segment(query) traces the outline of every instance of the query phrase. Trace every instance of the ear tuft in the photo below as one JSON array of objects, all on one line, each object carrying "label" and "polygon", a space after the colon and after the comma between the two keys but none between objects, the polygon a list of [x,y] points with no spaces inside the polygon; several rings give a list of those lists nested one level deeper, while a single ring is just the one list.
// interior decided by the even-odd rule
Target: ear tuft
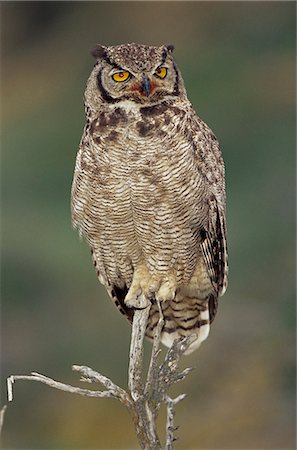
[{"label": "ear tuft", "polygon": [[168,52],[168,53],[172,53],[174,49],[174,45],[170,44],[169,44],[165,46]]},{"label": "ear tuft", "polygon": [[105,46],[98,44],[97,44],[95,48],[91,51],[92,56],[97,59],[101,59],[106,54],[106,50],[107,50]]}]

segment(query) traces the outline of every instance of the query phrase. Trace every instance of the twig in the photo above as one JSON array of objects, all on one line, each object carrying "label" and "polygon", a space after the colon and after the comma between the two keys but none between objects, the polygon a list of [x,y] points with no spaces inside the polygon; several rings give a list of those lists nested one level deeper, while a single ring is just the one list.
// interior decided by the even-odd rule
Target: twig
[{"label": "twig", "polygon": [[173,443],[176,439],[174,436],[174,432],[176,429],[174,426],[174,407],[179,401],[183,400],[186,396],[185,394],[180,395],[174,399],[171,399],[168,395],[167,398],[167,413],[166,434],[166,450],[173,450]]},{"label": "twig", "polygon": [[[105,391],[84,389],[56,381],[39,373],[33,372],[29,375],[22,375],[10,376],[7,381],[8,402],[13,401],[13,385],[15,381],[20,380],[38,381],[50,387],[74,394],[90,397],[101,398],[113,398],[118,400],[126,406],[132,418],[140,446],[144,450],[160,450],[161,446],[157,431],[157,419],[159,410],[162,404],[166,405],[167,410],[166,441],[166,450],[173,450],[174,434],[174,407],[177,403],[185,398],[185,393],[173,399],[167,393],[173,384],[183,380],[192,369],[178,370],[178,363],[181,357],[196,337],[191,336],[174,342],[172,346],[167,352],[162,364],[158,366],[158,359],[160,352],[161,335],[164,322],[161,306],[158,302],[159,320],[156,326],[148,372],[144,383],[143,368],[143,342],[150,310],[149,306],[143,309],[135,310],[132,327],[128,380],[129,392],[116,385],[112,380],[86,366],[73,365],[71,369],[81,374],[81,381],[89,383],[99,383],[105,387]],[[3,423],[4,412],[6,407],[1,409],[0,422],[0,430]]]},{"label": "twig", "polygon": [[72,368],[73,371],[76,371],[82,374],[81,381],[87,382],[89,383],[98,382],[107,388],[107,392],[111,394],[109,395],[119,400],[125,404],[130,402],[130,398],[126,391],[118,386],[111,380],[105,376],[101,374],[86,366],[73,365]]},{"label": "twig", "polygon": [[1,434],[1,433],[4,421],[5,412],[7,408],[7,405],[5,405],[1,408],[0,413],[0,436]]},{"label": "twig", "polygon": [[58,382],[50,378],[36,372],[32,372],[31,375],[19,376],[21,375],[11,376],[7,379],[8,396],[8,400],[10,403],[13,399],[13,385],[16,380],[24,380],[37,381],[45,384],[53,388],[67,392],[80,395],[89,397],[110,398],[110,397],[115,398],[121,400],[122,398],[119,394],[117,395],[116,391],[110,389],[106,391],[99,391],[79,388],[74,386]]}]

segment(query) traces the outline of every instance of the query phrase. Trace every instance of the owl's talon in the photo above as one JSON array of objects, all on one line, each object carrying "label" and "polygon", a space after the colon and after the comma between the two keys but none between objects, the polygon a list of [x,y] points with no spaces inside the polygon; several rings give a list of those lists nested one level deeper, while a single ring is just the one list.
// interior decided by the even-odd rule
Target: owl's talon
[{"label": "owl's talon", "polygon": [[125,299],[125,303],[128,307],[136,309],[143,309],[149,306],[151,303],[147,294],[147,288],[150,277],[147,267],[143,264],[139,264],[135,270],[133,277],[132,283],[128,292]]},{"label": "owl's talon", "polygon": [[144,290],[144,295],[147,300],[152,304],[155,300],[155,293],[153,292],[147,291],[149,290]]},{"label": "owl's talon", "polygon": [[146,296],[149,298],[155,298],[155,295],[158,290],[160,287],[161,283],[161,279],[154,276],[153,276],[149,283],[145,292]]},{"label": "owl's talon", "polygon": [[164,301],[162,302],[170,301],[174,299],[176,294],[176,288],[177,288],[175,279],[174,278],[170,278],[163,282],[156,295],[156,299],[161,302]]},{"label": "owl's talon", "polygon": [[144,309],[150,305],[150,303],[148,299],[143,295],[141,288],[134,283],[135,284],[132,284],[127,294],[125,299],[125,303],[128,307],[136,309]]},{"label": "owl's talon", "polygon": [[130,295],[129,297],[129,291],[125,299],[125,304],[130,308],[137,309],[141,310],[146,308],[152,303],[142,294],[140,294],[134,297]]}]

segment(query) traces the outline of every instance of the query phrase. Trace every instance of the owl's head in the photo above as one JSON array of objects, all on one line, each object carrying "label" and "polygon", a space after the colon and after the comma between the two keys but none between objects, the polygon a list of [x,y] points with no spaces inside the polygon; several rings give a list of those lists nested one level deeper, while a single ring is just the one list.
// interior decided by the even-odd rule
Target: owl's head
[{"label": "owl's head", "polygon": [[184,92],[184,86],[179,72],[172,57],[173,45],[165,45],[158,47],[142,45],[133,43],[108,47],[98,44],[92,52],[97,61],[89,81],[93,81],[92,92],[92,98],[99,96],[100,100],[110,103],[117,103],[123,100],[129,100],[139,104],[146,105],[155,104],[169,97],[183,96]]}]

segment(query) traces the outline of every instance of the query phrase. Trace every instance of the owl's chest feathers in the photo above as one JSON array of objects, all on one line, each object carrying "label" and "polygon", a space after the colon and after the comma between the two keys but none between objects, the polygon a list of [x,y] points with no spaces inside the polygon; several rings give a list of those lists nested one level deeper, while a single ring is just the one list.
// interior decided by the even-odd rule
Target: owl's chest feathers
[{"label": "owl's chest feathers", "polygon": [[178,212],[192,206],[195,189],[198,192],[199,178],[191,179],[191,170],[195,171],[195,164],[192,149],[185,137],[186,130],[182,128],[181,119],[186,115],[185,111],[175,106],[168,107],[165,103],[149,107],[131,108],[116,107],[102,112],[90,124],[91,143],[97,168],[97,192],[105,201],[108,197],[109,208],[113,210],[112,214],[119,209],[127,215],[134,209],[154,212],[161,206],[172,204],[172,211],[178,208]]},{"label": "owl's chest feathers", "polygon": [[126,109],[122,107],[117,107],[100,113],[90,124],[90,137],[94,144],[94,155],[99,171],[105,166],[109,166],[110,174],[127,181],[132,177],[134,182],[144,177],[148,180],[154,181],[156,175],[178,166],[183,159],[189,157],[188,144],[181,145],[184,138],[180,120],[186,113],[176,107],[169,108],[164,103],[152,107],[138,107],[131,108],[130,104]]},{"label": "owl's chest feathers", "polygon": [[[207,216],[202,178],[197,175],[192,147],[186,137],[186,121],[179,120],[186,113],[177,108],[173,109],[158,104],[158,107],[137,109],[137,111],[127,110],[117,107],[110,111],[101,112],[98,117],[91,122],[88,146],[94,165],[91,193],[89,200],[92,204],[91,212],[87,219],[87,224],[94,232],[94,239],[97,243],[100,235],[100,249],[108,248],[120,258],[131,260],[135,264],[144,257],[151,270],[161,270],[170,267],[184,267],[187,277],[192,271],[197,257],[197,231]],[[169,260],[166,267],[158,267],[159,261]]]}]

